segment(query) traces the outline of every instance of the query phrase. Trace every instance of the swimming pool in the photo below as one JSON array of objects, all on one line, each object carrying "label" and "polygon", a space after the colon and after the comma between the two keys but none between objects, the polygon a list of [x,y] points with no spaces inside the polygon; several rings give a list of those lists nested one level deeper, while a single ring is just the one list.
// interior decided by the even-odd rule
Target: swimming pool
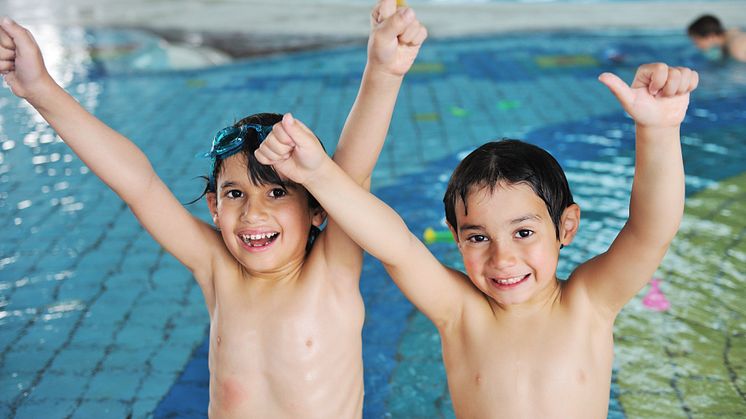
[{"label": "swimming pool", "polygon": [[[746,246],[745,242],[746,150],[742,146],[746,133],[746,66],[701,61],[683,35],[664,32],[576,32],[429,41],[403,86],[388,141],[374,175],[374,192],[401,212],[414,231],[443,228],[442,196],[447,178],[461,155],[484,141],[505,136],[522,138],[548,148],[566,169],[576,200],[584,208],[581,232],[561,260],[560,275],[566,275],[575,264],[605,249],[625,220],[633,163],[632,125],[596,77],[603,70],[613,70],[629,80],[638,63],[656,60],[699,67],[702,80],[682,129],[688,202],[683,227],[656,276],[671,308],[657,312],[644,303],[650,287],[629,303],[617,321],[615,359],[609,417],[737,417],[746,415]],[[207,316],[200,292],[188,272],[143,232],[125,206],[75,158],[33,110],[4,91],[0,91],[0,218],[5,239],[0,243],[0,416],[24,418],[85,417],[203,417],[207,402],[206,361]],[[56,42],[47,60],[57,76],[89,110],[140,145],[180,200],[187,202],[198,196],[206,162],[195,158],[217,129],[251,112],[291,110],[333,148],[357,89],[366,51],[357,47],[271,57],[202,70],[172,71],[164,61],[157,40],[136,32],[48,28]],[[365,417],[452,417],[436,330],[401,295],[377,262],[367,258],[361,283],[368,317],[363,331],[366,392]],[[459,255],[450,243],[435,243],[430,248],[446,263],[459,267]],[[208,220],[203,202],[189,207]]]}]

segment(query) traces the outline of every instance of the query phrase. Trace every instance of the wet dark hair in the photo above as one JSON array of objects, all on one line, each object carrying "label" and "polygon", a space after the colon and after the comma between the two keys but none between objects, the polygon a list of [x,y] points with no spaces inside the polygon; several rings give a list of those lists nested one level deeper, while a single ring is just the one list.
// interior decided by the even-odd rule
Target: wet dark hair
[{"label": "wet dark hair", "polygon": [[719,19],[712,15],[702,15],[690,24],[687,30],[688,36],[703,37],[707,37],[713,35],[722,35],[725,31]]},{"label": "wet dark hair", "polygon": [[500,183],[515,184],[523,183],[529,186],[546,204],[558,238],[560,219],[564,210],[574,203],[565,174],[556,159],[540,147],[517,140],[505,139],[499,141],[486,143],[475,150],[462,160],[452,174],[443,199],[447,221],[457,231],[456,204],[459,198],[464,204],[467,213],[466,201],[469,194],[487,187],[491,193]]},{"label": "wet dark hair", "polygon": [[[248,174],[249,178],[253,184],[258,185],[276,184],[284,188],[289,186],[298,187],[303,187],[285,179],[284,181],[271,165],[262,165],[256,158],[254,154],[261,144],[258,132],[253,129],[248,129],[245,136],[245,140],[241,149],[235,154],[242,154],[246,159]],[[258,113],[246,117],[238,121],[233,126],[239,128],[244,125],[253,124],[268,126],[272,126],[278,123],[282,120],[283,115],[274,113]],[[211,175],[213,179],[217,180],[223,165],[224,159],[216,156]],[[209,181],[210,177],[202,176],[206,181],[206,186],[200,198],[208,193],[217,193],[217,181],[214,184]],[[308,192],[308,200],[309,208],[314,209],[321,207],[317,200]]]}]

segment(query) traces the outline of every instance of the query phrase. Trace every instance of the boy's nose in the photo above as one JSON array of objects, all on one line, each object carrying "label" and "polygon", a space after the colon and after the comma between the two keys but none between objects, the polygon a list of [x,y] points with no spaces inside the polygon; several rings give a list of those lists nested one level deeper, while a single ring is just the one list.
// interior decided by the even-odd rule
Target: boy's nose
[{"label": "boy's nose", "polygon": [[248,202],[243,208],[241,217],[243,221],[250,222],[255,222],[263,220],[266,218],[266,207],[258,202]]},{"label": "boy's nose", "polygon": [[515,253],[512,248],[508,245],[502,245],[494,244],[491,250],[490,265],[496,268],[500,269],[512,266],[516,263]]}]

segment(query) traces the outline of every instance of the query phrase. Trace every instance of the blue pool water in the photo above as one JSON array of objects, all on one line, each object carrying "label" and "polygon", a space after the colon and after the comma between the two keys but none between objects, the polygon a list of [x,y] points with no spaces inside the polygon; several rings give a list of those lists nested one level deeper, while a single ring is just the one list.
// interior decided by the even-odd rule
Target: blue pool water
[{"label": "blue pool water", "polygon": [[[682,129],[688,203],[681,231],[657,275],[672,308],[665,312],[649,311],[642,302],[647,288],[625,308],[616,325],[617,344],[609,417],[741,417],[746,415],[746,278],[746,209],[746,104],[746,65],[708,63],[699,57],[683,35],[663,32],[629,33],[546,33],[542,34],[428,41],[402,89],[389,136],[374,176],[374,192],[400,212],[414,232],[444,228],[441,199],[449,174],[463,154],[485,141],[506,136],[525,139],[551,150],[566,170],[576,199],[583,209],[582,227],[574,244],[563,252],[559,270],[564,277],[580,261],[605,250],[626,219],[633,164],[633,127],[611,95],[595,79],[601,71],[613,71],[629,81],[638,63],[653,61],[695,66],[702,78]],[[0,416],[24,418],[87,417],[204,417],[207,401],[206,343],[208,319],[200,291],[187,271],[153,242],[117,197],[90,173],[30,107],[4,90],[0,92],[0,220],[4,237],[0,244]],[[54,74],[91,112],[132,139],[144,150],[161,176],[183,203],[198,197],[206,163],[192,157],[206,147],[214,131],[247,114],[263,111],[290,111],[313,128],[331,151],[356,93],[365,58],[363,46],[244,61],[222,67],[188,71],[172,71],[156,39],[137,32],[46,28],[46,59]],[[365,418],[452,417],[437,332],[402,296],[376,261],[366,258],[361,286],[368,314],[363,332],[366,394]],[[461,259],[452,243],[435,243],[430,248],[443,262],[459,268]],[[208,220],[201,201],[188,208]]]}]

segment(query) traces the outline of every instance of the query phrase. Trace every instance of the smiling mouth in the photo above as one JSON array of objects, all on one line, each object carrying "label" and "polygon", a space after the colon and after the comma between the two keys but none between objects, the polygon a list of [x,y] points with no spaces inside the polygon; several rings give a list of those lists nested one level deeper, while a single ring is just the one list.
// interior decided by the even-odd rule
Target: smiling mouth
[{"label": "smiling mouth", "polygon": [[279,236],[279,232],[270,232],[272,233],[252,234],[244,234],[238,235],[243,242],[243,243],[249,247],[256,248],[261,248],[265,247],[269,245],[276,240]]},{"label": "smiling mouth", "polygon": [[527,280],[531,273],[524,275],[506,278],[490,278],[493,284],[497,285],[499,287],[510,287],[515,286]]}]

